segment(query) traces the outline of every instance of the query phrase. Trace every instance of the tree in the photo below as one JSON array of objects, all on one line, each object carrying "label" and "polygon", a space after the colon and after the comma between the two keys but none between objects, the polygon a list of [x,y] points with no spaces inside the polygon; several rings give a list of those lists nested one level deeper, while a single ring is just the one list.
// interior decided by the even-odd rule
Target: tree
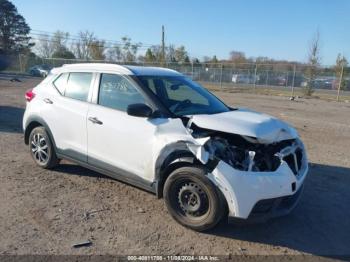
[{"label": "tree", "polygon": [[90,58],[94,60],[103,60],[106,58],[104,53],[105,51],[105,42],[102,40],[94,40],[88,45],[89,57]]},{"label": "tree", "polygon": [[172,62],[176,62],[175,53],[175,45],[171,44],[170,45],[166,47],[166,61]]},{"label": "tree", "polygon": [[136,60],[136,56],[139,48],[143,44],[139,43],[132,43],[130,38],[126,36],[125,36],[121,38],[122,43],[113,47],[108,49],[107,54],[108,60],[113,61],[131,62],[135,62]]},{"label": "tree", "polygon": [[306,72],[307,84],[303,89],[304,94],[308,96],[311,96],[314,91],[315,85],[315,81],[318,67],[320,64],[321,59],[320,54],[320,35],[318,30],[311,42],[309,49],[308,56],[308,66]]},{"label": "tree", "polygon": [[78,39],[73,45],[73,51],[75,55],[78,59],[82,59],[87,60],[91,58],[91,50],[90,46],[96,40],[93,32],[87,31],[80,31],[78,34]]},{"label": "tree", "polygon": [[[347,86],[347,82],[344,76],[344,69],[348,66],[348,62],[347,59],[343,56],[344,55],[338,54],[334,68],[336,75],[337,79],[340,79],[335,82],[339,85],[339,81],[341,81],[340,85],[340,89],[342,90],[346,90]],[[338,88],[338,86],[335,87]]]},{"label": "tree", "polygon": [[30,29],[23,16],[18,13],[17,9],[10,1],[6,0],[0,0],[0,49],[3,53],[20,52],[28,52],[30,48],[33,44],[28,42],[32,39],[28,36]]},{"label": "tree", "polygon": [[69,37],[69,33],[67,32],[59,31],[54,32],[53,36],[52,36],[50,41],[51,41],[53,53],[65,53],[63,52],[68,50],[68,49],[67,45]]},{"label": "tree", "polygon": [[181,63],[186,62],[186,56],[188,59],[188,56],[187,51],[186,51],[184,46],[183,45],[175,49],[175,59],[176,61]]},{"label": "tree", "polygon": [[36,52],[40,57],[47,58],[51,57],[53,53],[54,52],[52,43],[50,38],[49,35],[45,34],[44,34],[40,36],[35,46],[35,50]]},{"label": "tree", "polygon": [[147,62],[155,62],[156,60],[156,56],[155,56],[150,48],[148,48],[145,54],[144,61]]},{"label": "tree", "polygon": [[219,62],[215,54],[213,57],[209,62],[212,63],[218,63]]},{"label": "tree", "polygon": [[51,38],[51,43],[53,52],[52,55],[53,58],[72,59],[76,58],[73,52],[69,50],[68,46],[67,48],[69,37],[69,33],[67,32],[59,31],[59,30],[55,32]]},{"label": "tree", "polygon": [[230,54],[230,61],[234,63],[236,65],[243,64],[247,62],[247,60],[245,56],[244,52],[236,51],[231,51]]},{"label": "tree", "polygon": [[200,64],[200,60],[197,58],[193,58],[192,61],[193,64]]},{"label": "tree", "polygon": [[121,61],[122,59],[121,49],[120,46],[112,46],[114,47],[107,48],[106,55],[106,59],[109,61]]},{"label": "tree", "polygon": [[121,56],[124,62],[134,62],[136,59],[136,55],[138,50],[141,45],[141,43],[132,43],[130,37],[125,36],[121,38],[122,42],[121,52]]},{"label": "tree", "polygon": [[73,53],[67,49],[56,50],[52,55],[52,58],[56,58],[69,59],[75,59],[75,57]]}]

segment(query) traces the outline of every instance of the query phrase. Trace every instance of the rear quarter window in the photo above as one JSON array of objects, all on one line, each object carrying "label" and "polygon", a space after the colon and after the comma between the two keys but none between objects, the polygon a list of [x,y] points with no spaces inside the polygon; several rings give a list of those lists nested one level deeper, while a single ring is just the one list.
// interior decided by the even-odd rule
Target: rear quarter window
[{"label": "rear quarter window", "polygon": [[80,72],[72,72],[70,73],[62,73],[53,83],[58,92],[63,96],[82,101],[87,101],[88,96],[90,88],[90,86],[92,78],[92,73]]},{"label": "rear quarter window", "polygon": [[64,95],[66,86],[67,85],[67,81],[68,79],[69,73],[64,73],[60,75],[53,83],[55,87],[61,95]]},{"label": "rear quarter window", "polygon": [[90,88],[90,86],[92,78],[92,73],[88,73],[82,72],[84,73],[70,73],[68,79],[64,95],[67,97],[78,100],[83,101],[87,101],[88,96]]}]

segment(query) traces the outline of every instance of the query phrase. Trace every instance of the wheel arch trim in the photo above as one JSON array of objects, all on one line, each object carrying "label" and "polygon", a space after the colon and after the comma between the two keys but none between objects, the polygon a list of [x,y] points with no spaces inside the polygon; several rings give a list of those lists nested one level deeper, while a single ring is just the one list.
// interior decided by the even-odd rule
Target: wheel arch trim
[{"label": "wheel arch trim", "polygon": [[24,141],[27,146],[29,143],[29,138],[31,131],[35,128],[39,126],[43,126],[48,134],[49,137],[53,145],[55,150],[57,149],[55,141],[52,133],[48,125],[44,119],[39,116],[37,116],[36,115],[28,118],[27,122],[26,120],[26,125],[24,131]]}]

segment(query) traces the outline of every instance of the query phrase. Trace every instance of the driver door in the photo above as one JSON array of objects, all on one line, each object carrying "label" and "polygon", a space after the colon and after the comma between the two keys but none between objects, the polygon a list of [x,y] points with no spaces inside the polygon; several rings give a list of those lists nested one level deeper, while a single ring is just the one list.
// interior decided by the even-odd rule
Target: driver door
[{"label": "driver door", "polygon": [[135,175],[146,180],[153,181],[153,172],[146,172],[152,162],[152,148],[154,136],[156,128],[152,121],[147,118],[131,116],[126,113],[128,105],[138,103],[147,103],[145,98],[136,85],[124,76],[116,74],[108,74],[102,73],[100,77],[97,103],[89,106],[87,126],[88,134],[88,163],[92,165],[109,171],[115,173],[123,172],[125,174]]}]

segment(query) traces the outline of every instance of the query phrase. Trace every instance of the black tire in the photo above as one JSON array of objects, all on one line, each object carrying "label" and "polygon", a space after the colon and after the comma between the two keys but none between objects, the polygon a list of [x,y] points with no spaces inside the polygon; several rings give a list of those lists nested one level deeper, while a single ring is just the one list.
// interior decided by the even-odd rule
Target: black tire
[{"label": "black tire", "polygon": [[29,139],[29,147],[30,153],[32,157],[36,164],[43,168],[50,169],[54,167],[59,163],[59,159],[57,158],[56,153],[51,140],[44,127],[40,126],[33,129],[30,134]]},{"label": "black tire", "polygon": [[211,229],[220,221],[224,214],[226,205],[221,196],[216,186],[207,178],[205,170],[199,167],[181,167],[181,168],[174,170],[167,179],[165,183],[163,193],[166,205],[171,216],[182,225],[197,231],[203,231]]}]

